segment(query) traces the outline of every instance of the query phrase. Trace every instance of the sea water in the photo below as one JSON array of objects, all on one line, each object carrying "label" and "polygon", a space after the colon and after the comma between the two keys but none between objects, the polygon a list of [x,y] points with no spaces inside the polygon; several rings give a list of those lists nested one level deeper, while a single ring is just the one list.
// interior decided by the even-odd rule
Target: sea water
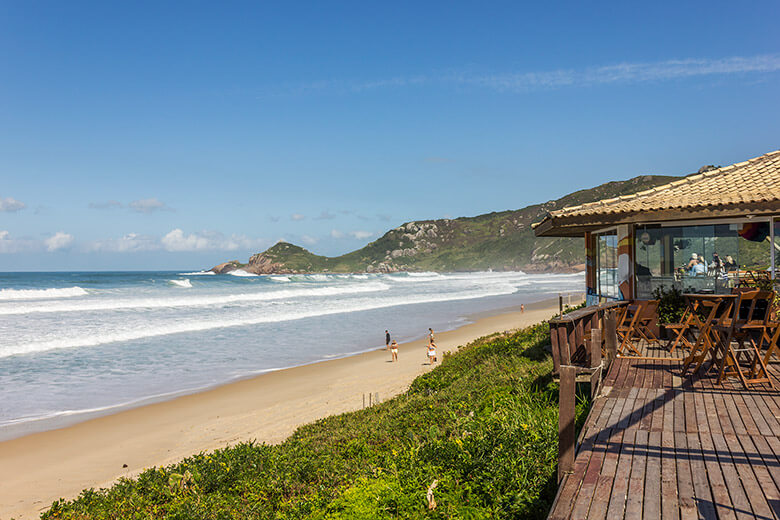
[{"label": "sea water", "polygon": [[521,272],[478,273],[321,274],[256,276],[240,271],[225,276],[206,272],[106,272],[0,273],[0,440],[71,423],[88,417],[196,391],[238,379],[278,369],[355,354],[384,346],[384,331],[388,329],[399,343],[425,336],[428,326],[440,332],[464,324],[470,315],[543,299],[559,292],[582,292],[583,275],[528,275]]}]

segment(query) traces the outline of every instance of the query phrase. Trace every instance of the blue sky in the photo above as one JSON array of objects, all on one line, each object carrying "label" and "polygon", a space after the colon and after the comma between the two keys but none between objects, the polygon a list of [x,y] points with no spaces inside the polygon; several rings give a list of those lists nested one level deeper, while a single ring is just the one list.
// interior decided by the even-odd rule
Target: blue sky
[{"label": "blue sky", "polygon": [[779,2],[670,2],[636,3],[402,2],[127,2],[49,2],[0,3],[0,270],[196,269],[234,258],[242,260],[284,238],[324,255],[354,250],[405,221],[467,215],[522,207],[605,182],[645,174],[687,174],[705,164],[727,165],[780,148],[780,41],[775,22],[780,14]]}]

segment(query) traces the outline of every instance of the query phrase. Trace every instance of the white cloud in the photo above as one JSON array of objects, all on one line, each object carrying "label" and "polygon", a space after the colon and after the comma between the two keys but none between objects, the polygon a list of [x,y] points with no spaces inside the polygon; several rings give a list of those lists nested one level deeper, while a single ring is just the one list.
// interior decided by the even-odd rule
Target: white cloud
[{"label": "white cloud", "polygon": [[776,54],[749,56],[736,56],[712,59],[675,59],[653,62],[621,63],[577,69],[567,69],[536,71],[501,72],[490,74],[481,74],[470,71],[440,72],[425,75],[369,80],[334,80],[314,82],[292,90],[298,93],[314,91],[361,92],[367,90],[390,88],[404,88],[430,84],[453,85],[466,85],[510,92],[612,84],[630,84],[673,80],[682,78],[767,73],[780,71],[780,55]]},{"label": "white cloud", "polygon": [[308,235],[301,235],[301,240],[304,244],[309,245],[313,245],[317,243],[318,241],[317,239]]},{"label": "white cloud", "polygon": [[167,251],[173,252],[217,250],[232,251],[239,249],[256,249],[264,247],[267,243],[264,239],[252,239],[242,235],[235,235],[228,236],[216,231],[204,231],[186,234],[182,230],[177,228],[165,235],[161,240],[162,247]]},{"label": "white cloud", "polygon": [[294,213],[290,215],[290,219],[294,221],[300,221],[305,219],[306,218],[305,215],[297,213]]},{"label": "white cloud", "polygon": [[129,208],[135,212],[148,214],[157,211],[172,211],[172,208],[168,207],[165,203],[155,198],[148,198],[146,199],[142,199],[131,201],[128,205]]},{"label": "white cloud", "polygon": [[110,201],[97,203],[95,202],[89,203],[88,207],[91,209],[98,209],[102,210],[109,209],[115,209],[125,207],[121,202],[114,200],[108,200]]},{"label": "white cloud", "polygon": [[0,212],[16,212],[21,210],[25,208],[26,204],[11,197],[4,198],[0,198]]},{"label": "white cloud", "polygon": [[6,230],[0,230],[0,254],[8,254],[22,252],[37,251],[41,249],[41,242],[29,239],[16,239]]},{"label": "white cloud", "polygon": [[356,230],[358,231],[343,232],[339,230],[333,229],[330,233],[331,238],[337,239],[341,239],[346,237],[350,237],[355,239],[362,240],[374,236],[375,232]]},{"label": "white cloud", "polygon": [[162,247],[159,240],[153,237],[145,235],[141,235],[134,233],[129,233],[118,239],[111,239],[93,242],[87,249],[91,251],[118,252],[136,252],[160,250]]},{"label": "white cloud", "polygon": [[50,237],[44,240],[45,247],[50,252],[66,249],[71,246],[74,241],[73,235],[60,231],[59,231]]},{"label": "white cloud", "polygon": [[314,219],[318,220],[331,220],[337,217],[336,216],[336,215],[327,211],[322,211],[320,215]]}]

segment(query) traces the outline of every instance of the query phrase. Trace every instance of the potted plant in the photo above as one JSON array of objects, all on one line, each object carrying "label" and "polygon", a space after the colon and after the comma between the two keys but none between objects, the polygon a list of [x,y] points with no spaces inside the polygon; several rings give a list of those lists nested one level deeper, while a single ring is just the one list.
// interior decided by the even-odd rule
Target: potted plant
[{"label": "potted plant", "polygon": [[658,311],[658,325],[663,327],[664,324],[679,323],[686,309],[686,303],[681,291],[674,287],[668,288],[662,286],[655,289],[653,292],[654,299],[659,300]]}]

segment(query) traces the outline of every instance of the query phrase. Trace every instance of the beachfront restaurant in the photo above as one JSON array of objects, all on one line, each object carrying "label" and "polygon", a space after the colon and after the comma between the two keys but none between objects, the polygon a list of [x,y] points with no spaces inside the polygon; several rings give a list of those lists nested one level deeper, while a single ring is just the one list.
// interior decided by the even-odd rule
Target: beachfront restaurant
[{"label": "beachfront restaurant", "polygon": [[660,292],[675,288],[684,293],[727,294],[742,284],[775,280],[780,264],[780,186],[780,150],[742,162],[689,176],[671,183],[633,194],[565,208],[549,213],[533,228],[537,237],[584,237],[586,261],[586,302],[588,306],[613,301],[655,299]]}]

